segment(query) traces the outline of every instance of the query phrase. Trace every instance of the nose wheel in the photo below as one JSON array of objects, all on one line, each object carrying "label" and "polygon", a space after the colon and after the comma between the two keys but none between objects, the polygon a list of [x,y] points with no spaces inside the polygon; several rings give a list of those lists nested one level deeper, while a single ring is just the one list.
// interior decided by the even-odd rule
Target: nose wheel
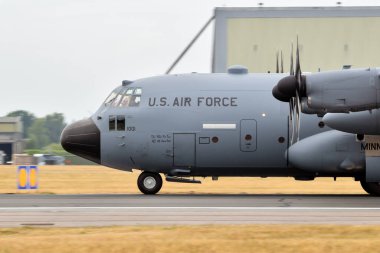
[{"label": "nose wheel", "polygon": [[139,176],[137,182],[138,187],[141,192],[145,194],[155,194],[160,191],[160,190],[162,186],[162,179],[159,173],[147,172],[142,172]]}]

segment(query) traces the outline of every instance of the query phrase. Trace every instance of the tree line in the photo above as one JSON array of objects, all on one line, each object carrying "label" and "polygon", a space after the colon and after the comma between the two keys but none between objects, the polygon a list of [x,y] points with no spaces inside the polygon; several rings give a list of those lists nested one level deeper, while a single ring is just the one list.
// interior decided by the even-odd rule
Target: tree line
[{"label": "tree line", "polygon": [[27,140],[26,147],[28,149],[44,149],[54,143],[59,143],[61,133],[66,124],[63,113],[55,113],[49,114],[44,117],[36,117],[33,113],[23,110],[18,110],[9,113],[5,116],[12,117],[20,116],[23,123],[23,138]]}]

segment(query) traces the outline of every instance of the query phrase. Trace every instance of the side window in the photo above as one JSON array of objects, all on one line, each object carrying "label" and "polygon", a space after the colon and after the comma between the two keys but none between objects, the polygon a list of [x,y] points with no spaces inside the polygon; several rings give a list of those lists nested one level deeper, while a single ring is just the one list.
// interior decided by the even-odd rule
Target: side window
[{"label": "side window", "polygon": [[119,115],[117,117],[117,131],[125,131],[125,116]]},{"label": "side window", "polygon": [[109,131],[115,131],[116,129],[116,117],[114,116],[109,116]]},{"label": "side window", "polygon": [[123,115],[118,115],[116,116],[113,115],[109,116],[109,131],[125,131],[125,116]]}]

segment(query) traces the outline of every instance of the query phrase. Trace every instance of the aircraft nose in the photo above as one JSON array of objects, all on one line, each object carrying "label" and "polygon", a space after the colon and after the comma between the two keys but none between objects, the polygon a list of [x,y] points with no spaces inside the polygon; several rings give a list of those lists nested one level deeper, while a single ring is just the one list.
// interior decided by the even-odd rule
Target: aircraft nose
[{"label": "aircraft nose", "polygon": [[100,164],[100,132],[99,130],[91,118],[75,122],[65,127],[61,135],[61,144],[64,149],[68,152],[79,156],[92,161],[96,163]]}]

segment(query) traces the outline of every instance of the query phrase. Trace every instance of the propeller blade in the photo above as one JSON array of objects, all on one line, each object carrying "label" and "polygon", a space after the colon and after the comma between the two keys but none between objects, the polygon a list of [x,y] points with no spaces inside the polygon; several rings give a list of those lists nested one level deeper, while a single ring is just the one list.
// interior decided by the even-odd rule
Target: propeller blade
[{"label": "propeller blade", "polygon": [[290,75],[294,75],[294,71],[293,60],[293,45],[292,43],[291,50],[291,55],[290,70]]},{"label": "propeller blade", "polygon": [[299,140],[300,126],[301,105],[300,102],[300,97],[298,93],[298,91],[296,91],[296,99],[295,97],[296,105],[296,123],[297,135],[296,139],[298,143]]},{"label": "propeller blade", "polygon": [[295,134],[296,127],[295,129],[295,101],[293,97],[289,103],[291,109],[290,113],[291,123],[290,121],[291,125],[291,131],[292,129],[291,136],[291,146],[294,142]]},{"label": "propeller blade", "polygon": [[289,107],[290,115],[289,116],[291,121],[293,119],[292,115],[293,109],[292,98],[289,102]]},{"label": "propeller blade", "polygon": [[295,74],[297,78],[297,81],[298,79],[300,84],[301,72],[300,63],[299,50],[298,35],[297,37],[297,41],[296,56],[296,72]]},{"label": "propeller blade", "polygon": [[301,96],[305,96],[304,91],[305,84],[303,83],[304,79],[302,77],[302,73],[300,65],[299,45],[298,40],[298,35],[297,38],[297,61],[296,66],[297,88],[296,92],[297,110],[297,141],[299,141],[300,130],[300,126],[301,108]]},{"label": "propeller blade", "polygon": [[279,54],[277,51],[276,56],[276,73],[279,73]]},{"label": "propeller blade", "polygon": [[280,73],[284,73],[283,62],[283,53],[281,49],[281,58],[280,56],[281,62],[281,66]]}]

